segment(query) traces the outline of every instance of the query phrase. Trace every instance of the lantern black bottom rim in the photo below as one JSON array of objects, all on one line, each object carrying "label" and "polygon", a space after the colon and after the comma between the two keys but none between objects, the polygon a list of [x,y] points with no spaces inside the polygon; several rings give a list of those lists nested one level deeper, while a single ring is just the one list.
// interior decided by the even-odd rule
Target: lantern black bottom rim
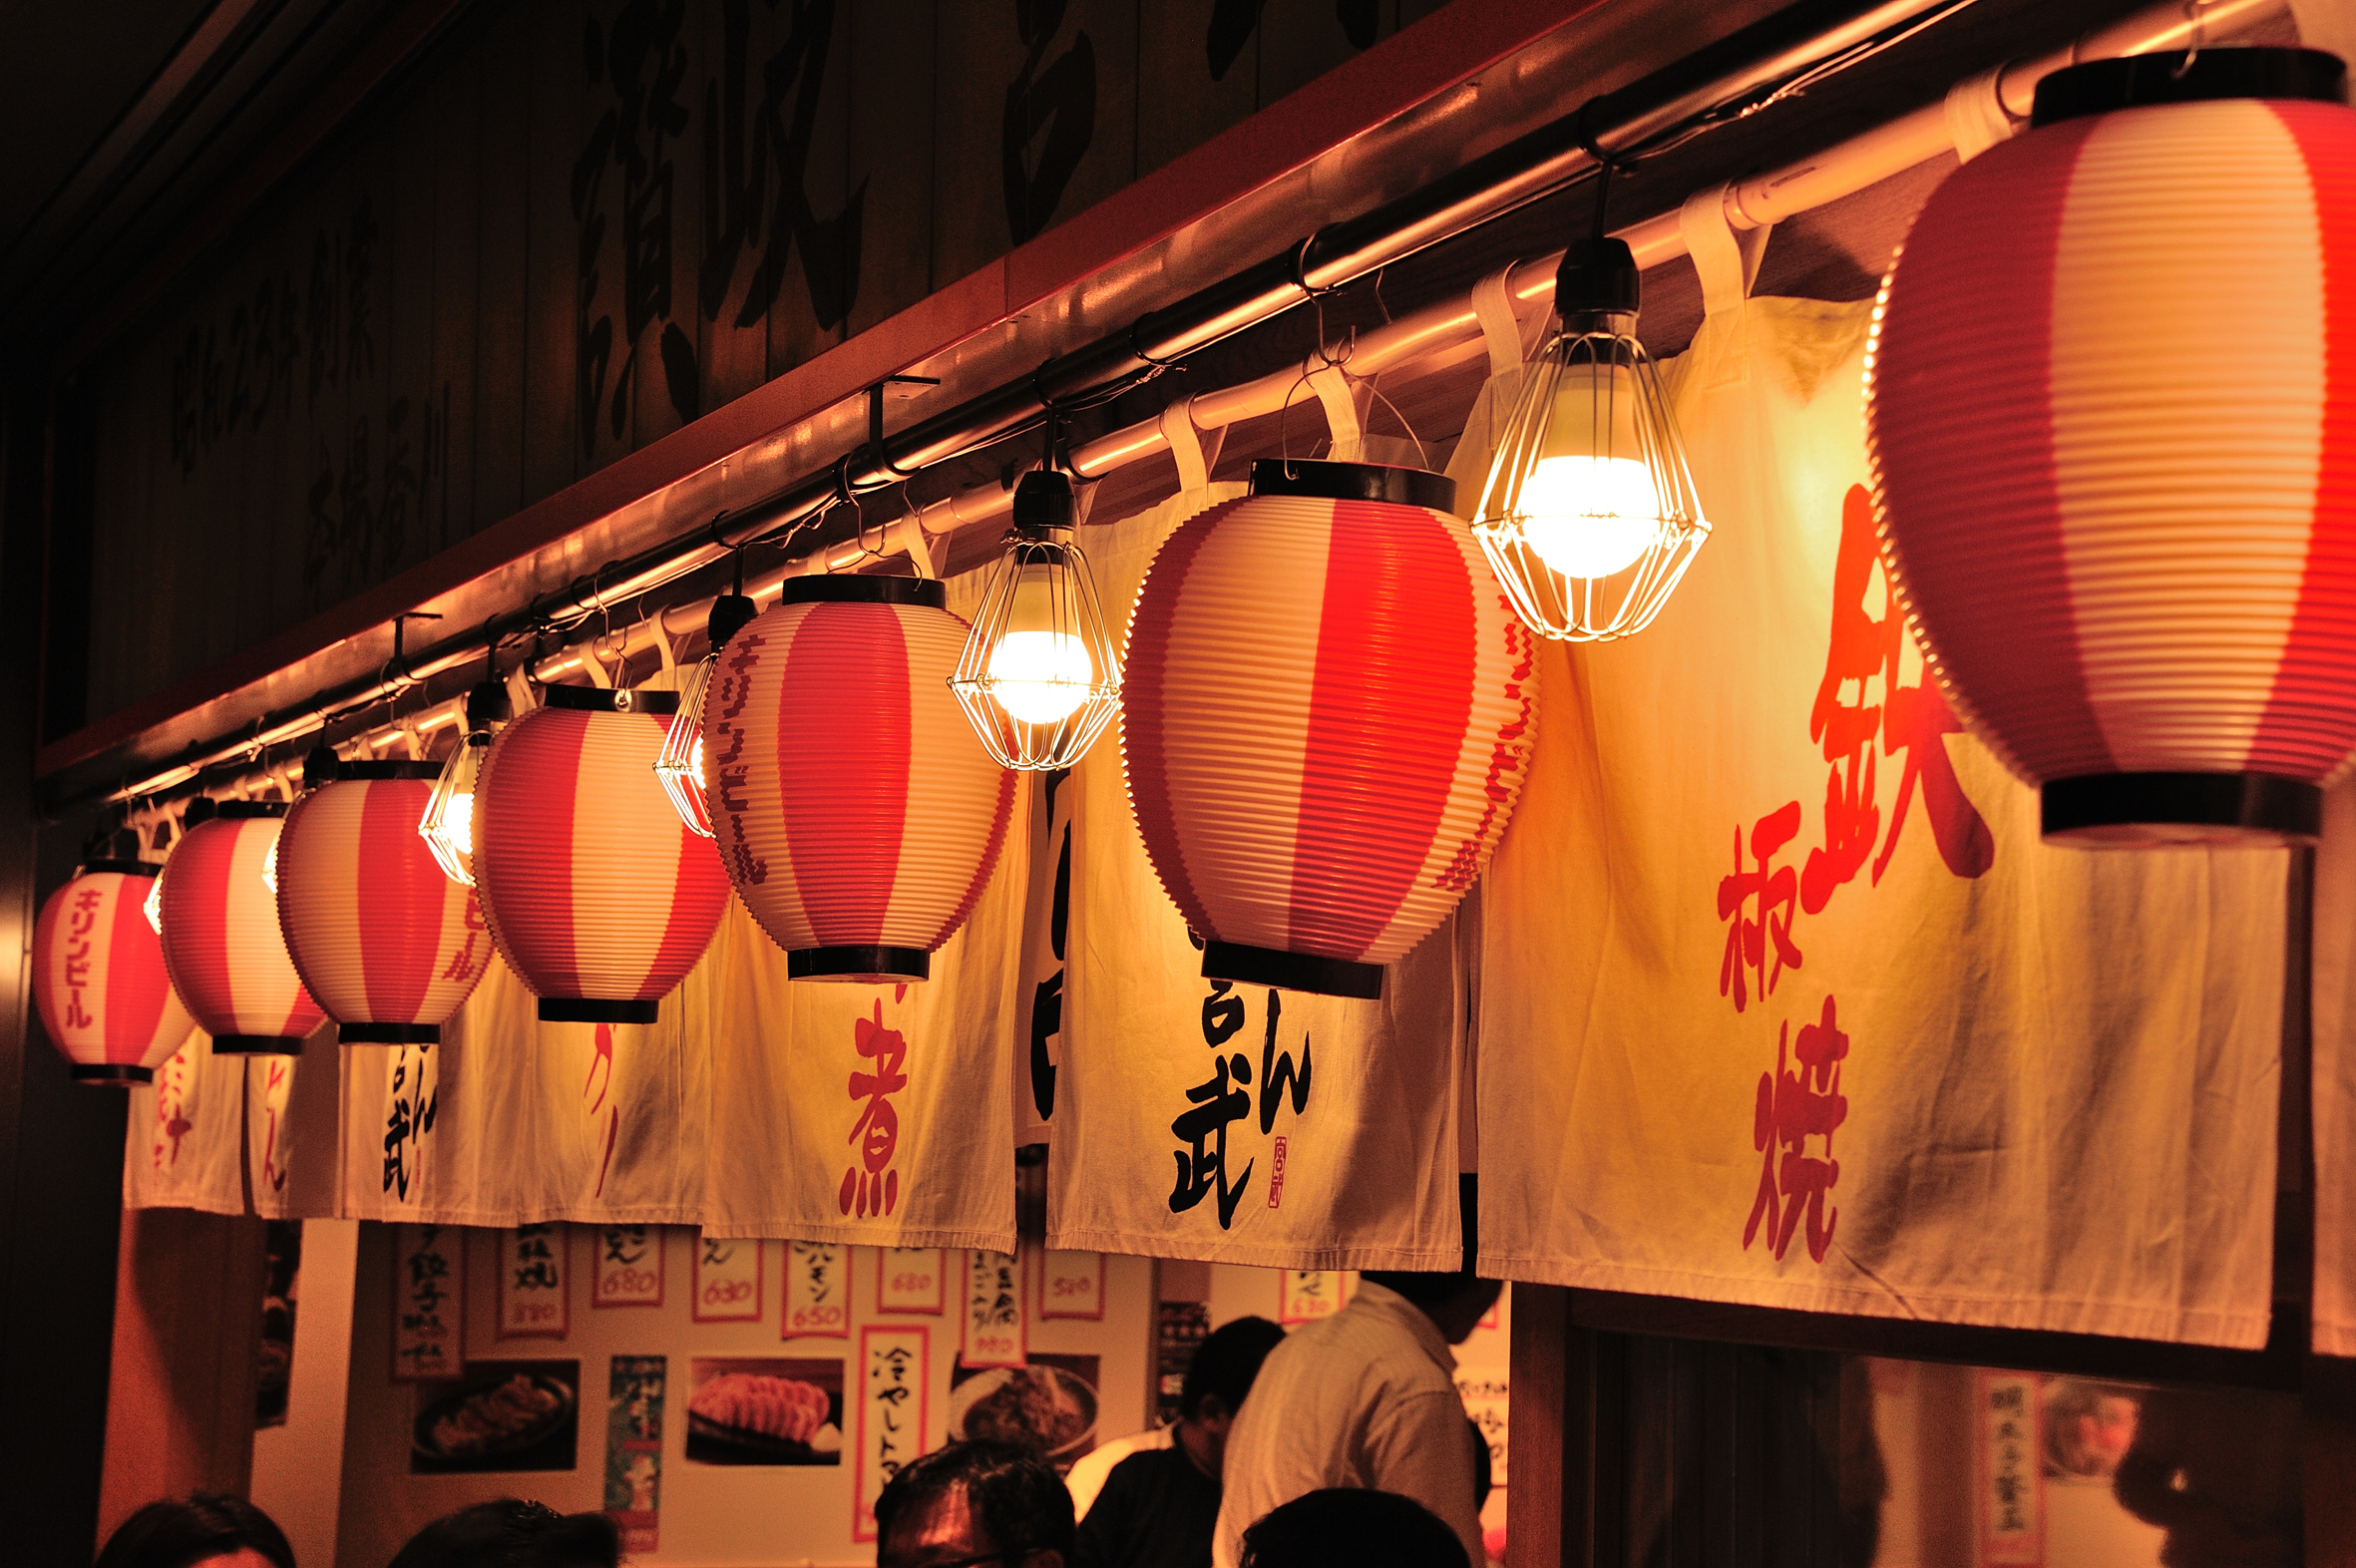
[{"label": "lantern black bottom rim", "polygon": [[250,1034],[219,1034],[211,1037],[214,1054],[299,1056],[302,1052],[305,1036],[254,1035]]},{"label": "lantern black bottom rim", "polygon": [[877,983],[930,980],[930,951],[908,947],[846,945],[787,951],[788,979],[851,983]]},{"label": "lantern black bottom rim", "polygon": [[1205,947],[1202,973],[1205,978],[1314,993],[1364,999],[1377,999],[1382,993],[1384,968],[1380,966],[1210,940]]},{"label": "lantern black bottom rim", "polygon": [[358,1022],[339,1024],[338,1041],[343,1045],[366,1044],[437,1044],[441,1041],[439,1025],[385,1022]]},{"label": "lantern black bottom rim", "polygon": [[2263,773],[2147,772],[2088,775],[2047,781],[2041,789],[2042,832],[2046,842],[2085,848],[2144,848],[2181,846],[2268,848],[2316,843],[2321,831],[2323,791],[2307,781]]},{"label": "lantern black bottom rim", "polygon": [[116,1063],[78,1064],[71,1066],[72,1080],[106,1086],[127,1087],[153,1082],[153,1069],[141,1065]]},{"label": "lantern black bottom rim", "polygon": [[545,997],[538,1002],[538,1018],[547,1022],[570,1022],[651,1024],[658,1020],[659,999],[617,999]]}]

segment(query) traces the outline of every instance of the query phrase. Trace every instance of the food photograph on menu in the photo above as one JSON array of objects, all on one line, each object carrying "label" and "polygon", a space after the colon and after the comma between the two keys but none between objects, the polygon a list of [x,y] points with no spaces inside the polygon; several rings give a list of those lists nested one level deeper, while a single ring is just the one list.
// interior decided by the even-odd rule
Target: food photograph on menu
[{"label": "food photograph on menu", "polygon": [[839,1465],[843,1446],[843,1366],[840,1359],[692,1358],[685,1455],[690,1462],[719,1465]]},{"label": "food photograph on menu", "polygon": [[975,1369],[960,1367],[953,1371],[948,1419],[950,1439],[982,1439],[1009,1442],[1038,1453],[1063,1470],[1094,1445],[1098,1414],[1099,1357],[1033,1353],[1022,1367]]},{"label": "food photograph on menu", "polygon": [[419,1383],[408,1467],[411,1474],[490,1473],[575,1469],[576,1465],[580,1367],[579,1361],[472,1363],[458,1382]]}]

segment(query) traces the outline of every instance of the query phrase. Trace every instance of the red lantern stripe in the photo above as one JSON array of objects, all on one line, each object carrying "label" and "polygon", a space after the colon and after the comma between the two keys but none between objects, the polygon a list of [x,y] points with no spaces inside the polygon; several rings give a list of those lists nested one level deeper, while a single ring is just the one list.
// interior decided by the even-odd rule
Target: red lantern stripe
[{"label": "red lantern stripe", "polygon": [[470,889],[447,878],[416,829],[434,785],[425,779],[347,778],[307,793],[286,819],[279,854],[279,921],[288,949],[307,987],[338,1023],[438,1025],[451,1017],[481,980],[491,949]]},{"label": "red lantern stripe", "polygon": [[[1926,527],[1958,542],[1942,551],[1957,558],[1936,584],[1905,584],[1920,612],[2002,605],[2000,639],[1949,650],[1947,656],[1971,668],[1972,693],[1992,711],[2045,711],[2055,729],[2098,741],[2102,730],[2088,701],[2071,599],[2051,423],[2042,419],[2020,421],[2004,442],[1991,444],[1956,405],[1964,387],[1974,407],[2026,409],[2046,403],[2052,357],[2052,312],[2034,310],[2015,315],[1984,308],[1944,314],[1904,380],[1875,376],[1874,397],[1882,434],[1877,454],[1895,489],[1914,481],[1916,473],[1969,472],[1978,476],[1983,505],[1928,521]],[[2012,277],[2019,297],[2050,299],[2057,263],[2061,215],[2077,158],[2096,122],[2081,119],[2038,132],[2048,150],[2042,159],[2008,171],[2002,147],[1967,164],[1939,189],[1939,200],[1956,204],[1956,221],[1910,235],[1899,253],[1896,289],[1945,299],[1978,297],[1991,277]],[[2109,755],[2087,752],[2063,765],[2069,773],[2111,771]],[[1958,545],[2002,530],[1982,551]],[[1950,700],[1969,717],[1964,694],[1950,687]]]},{"label": "red lantern stripe", "polygon": [[[107,982],[103,1023],[118,1020],[126,1037],[159,1044],[168,1014],[178,1014],[178,1039],[185,1039],[192,1024],[174,998],[156,935],[146,920],[143,906],[151,885],[146,879],[127,879],[117,896],[107,931]],[[131,963],[135,951],[143,947],[155,950],[150,957]]]},{"label": "red lantern stripe", "polygon": [[2251,749],[2250,768],[2294,774],[2318,747],[2328,752],[2344,729],[2347,656],[2356,646],[2356,144],[2345,135],[2346,111],[2330,106],[2284,101],[2266,106],[2292,136],[2309,179],[2321,249],[2324,387],[2312,534],[2297,611],[2272,694]]},{"label": "red lantern stripe", "polygon": [[[510,810],[502,810],[478,780],[475,825],[478,884],[496,892],[483,903],[503,954],[519,975],[531,977],[541,993],[573,996],[583,994],[572,920],[576,796],[588,715],[542,709],[529,730],[518,724],[501,736],[503,768],[547,783]],[[547,913],[526,923],[501,919],[500,909],[528,907]],[[492,831],[491,813],[499,814],[498,831]]]},{"label": "red lantern stripe", "polygon": [[[1443,843],[1442,823],[1468,750],[1463,741],[1472,705],[1472,666],[1445,653],[1476,638],[1472,569],[1444,532],[1418,531],[1392,542],[1379,508],[1339,502],[1333,508],[1304,772],[1289,923],[1296,942],[1313,950],[1365,952],[1389,925],[1373,911],[1397,912],[1418,882],[1428,880],[1433,851]],[[1377,712],[1396,716],[1388,726],[1372,722]],[[1354,882],[1353,897],[1337,893]]]},{"label": "red lantern stripe", "polygon": [[280,933],[273,897],[261,871],[283,824],[276,818],[216,818],[191,830],[176,849],[166,871],[163,898],[163,946],[174,984],[198,1025],[214,1035],[297,1038],[310,1034],[325,1016],[299,980]]},{"label": "red lantern stripe", "polygon": [[[776,757],[793,889],[821,946],[880,944],[891,922],[899,878],[862,875],[869,868],[902,866],[910,824],[911,697],[906,629],[897,616],[863,604],[816,603],[789,629],[776,731]],[[859,759],[856,769],[840,766],[846,756]],[[800,824],[826,831],[795,831]]]}]

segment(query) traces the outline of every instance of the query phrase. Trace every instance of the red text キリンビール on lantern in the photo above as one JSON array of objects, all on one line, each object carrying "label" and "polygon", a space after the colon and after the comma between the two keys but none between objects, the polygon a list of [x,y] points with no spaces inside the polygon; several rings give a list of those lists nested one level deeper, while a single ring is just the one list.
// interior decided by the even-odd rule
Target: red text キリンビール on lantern
[{"label": "red text \u30ad\u30ea\u30f3\u30d3\u30fc\u30eb on lantern", "polygon": [[1016,781],[979,741],[950,687],[969,627],[946,609],[943,585],[927,579],[815,575],[789,580],[781,601],[730,638],[711,680],[704,713],[708,803],[728,877],[772,941],[787,952],[790,976],[810,980],[927,980],[933,953],[964,923],[985,888],[1006,834]]},{"label": "red text \u30ad\u30ea\u30f3\u30d3\u30fc\u30eb on lantern", "polygon": [[2039,86],[2034,128],[1950,175],[1918,216],[1882,292],[1868,362],[1868,441],[1890,569],[1955,708],[2017,775],[2041,787],[2046,836],[2073,843],[2271,842],[2312,838],[2320,827],[2320,785],[2356,748],[2356,114],[2336,101],[2343,72],[2334,58],[2299,50],[2233,49],[2093,63],[2051,75]]},{"label": "red text \u30ad\u30ea\u30f3\u30d3\u30fc\u30eb on lantern", "polygon": [[1448,514],[1454,487],[1436,475],[1362,464],[1256,463],[1251,496],[1219,505],[1184,524],[1161,546],[1141,588],[1128,633],[1123,742],[1131,805],[1162,885],[1206,944],[1206,976],[1348,995],[1378,995],[1381,968],[1439,926],[1477,877],[1511,813],[1533,732],[1534,649],[1464,522]]},{"label": "red text \u30ad\u30ea\u30f3\u30d3\u30fc\u30eb on lantern", "polygon": [[673,989],[706,951],[730,893],[711,846],[682,823],[654,770],[677,694],[560,686],[548,688],[546,705],[512,721],[490,746],[475,791],[473,868],[484,915],[503,958],[540,999],[539,1017],[549,1021],[653,1022],[659,999]]},{"label": "red text \u30ad\u30ea\u30f3\u30d3\u30fc\u30eb on lantern", "polygon": [[307,989],[336,1023],[343,1043],[432,1043],[487,971],[494,948],[471,887],[451,880],[416,828],[440,769],[430,762],[339,763],[331,781],[308,790],[292,809],[281,832],[277,869],[279,921],[287,949]]},{"label": "red text \u30ad\u30ea\u30f3\u30d3\u30fc\u30eb on lantern", "polygon": [[281,937],[274,891],[264,876],[282,827],[283,803],[231,801],[218,804],[216,815],[189,830],[177,845],[162,877],[161,942],[173,986],[219,1053],[297,1054],[324,1014],[303,985]]},{"label": "red text \u30ad\u30ea\u30f3\u30d3\u30fc\u30eb on lantern", "polygon": [[154,1070],[175,1053],[189,1036],[195,1022],[172,988],[158,938],[142,910],[159,867],[132,861],[89,861],[45,902],[36,925],[32,955],[35,995],[43,1025],[79,1080],[127,1085],[152,1081]]}]

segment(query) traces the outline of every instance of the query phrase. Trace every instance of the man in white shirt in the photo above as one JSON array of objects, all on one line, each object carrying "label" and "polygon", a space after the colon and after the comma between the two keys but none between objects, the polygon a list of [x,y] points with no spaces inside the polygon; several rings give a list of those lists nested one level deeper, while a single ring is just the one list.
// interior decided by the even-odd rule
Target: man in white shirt
[{"label": "man in white shirt", "polygon": [[1422,1504],[1448,1525],[1463,1543],[1470,1563],[1484,1561],[1475,1490],[1474,1434],[1454,1384],[1451,1346],[1466,1340],[1502,1291],[1501,1283],[1476,1277],[1474,1203],[1470,1177],[1461,1186],[1465,1266],[1454,1274],[1363,1273],[1357,1294],[1342,1312],[1297,1330],[1270,1354],[1227,1439],[1214,1568],[1238,1568],[1243,1530],[1274,1508],[1322,1487],[1360,1487],[1402,1494]]}]

